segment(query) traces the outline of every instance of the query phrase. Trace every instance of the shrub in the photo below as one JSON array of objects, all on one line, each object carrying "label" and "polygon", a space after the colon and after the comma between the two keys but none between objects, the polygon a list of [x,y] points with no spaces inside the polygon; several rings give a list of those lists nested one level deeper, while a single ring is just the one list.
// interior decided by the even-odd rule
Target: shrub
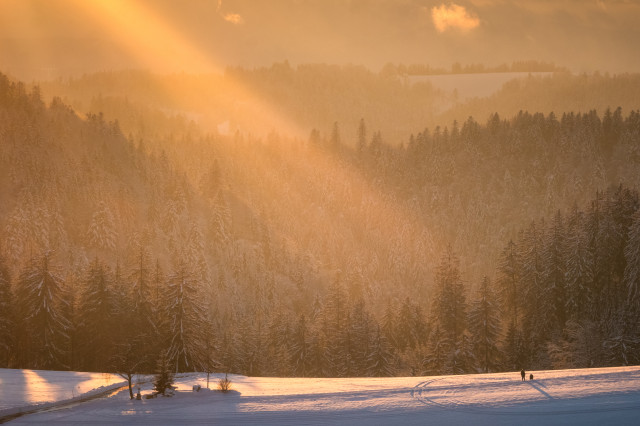
[{"label": "shrub", "polygon": [[225,374],[225,378],[224,379],[220,379],[218,383],[218,389],[222,392],[226,393],[227,392],[231,389],[231,382],[228,378],[227,374]]}]

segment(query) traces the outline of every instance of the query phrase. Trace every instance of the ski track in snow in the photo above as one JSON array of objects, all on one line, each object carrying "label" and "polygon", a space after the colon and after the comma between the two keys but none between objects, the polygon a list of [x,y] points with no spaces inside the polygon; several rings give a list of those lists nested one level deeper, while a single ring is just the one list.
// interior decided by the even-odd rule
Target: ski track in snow
[{"label": "ski track in snow", "polygon": [[[12,420],[11,424],[151,424],[162,425],[185,424],[270,424],[287,425],[352,424],[356,425],[399,424],[505,425],[566,424],[637,424],[640,417],[640,367],[611,368],[533,372],[535,380],[520,381],[520,372],[473,375],[426,377],[325,379],[321,378],[262,378],[229,375],[233,390],[226,394],[205,389],[197,393],[191,391],[193,383],[206,387],[206,373],[179,375],[176,382],[178,391],[174,397],[131,401],[126,389],[113,396],[28,415]],[[213,375],[210,387],[215,388],[221,375]],[[142,385],[142,394],[151,393],[151,384]],[[4,373],[10,370],[0,370],[2,385],[8,383]],[[34,392],[26,390],[22,394],[29,395]]]},{"label": "ski track in snow", "polygon": [[[640,371],[626,371],[622,379],[620,373],[584,375],[551,379],[553,384],[547,386],[545,379],[540,380],[514,381],[512,377],[494,381],[483,380],[486,376],[475,376],[476,380],[471,379],[470,382],[460,383],[456,376],[441,377],[421,382],[411,391],[412,395],[425,404],[475,414],[510,415],[531,415],[542,416],[564,414],[601,413],[624,410],[638,410],[638,384],[640,380]],[[551,402],[534,410],[521,408],[518,404],[520,399],[520,404],[527,402]],[[557,407],[554,400],[571,401],[571,409]],[[558,373],[548,370],[547,372],[537,372],[539,376]],[[473,396],[481,394],[483,398],[475,403]],[[582,381],[578,386],[573,386],[576,380]],[[516,396],[511,399],[504,399],[507,395]],[[634,397],[632,401],[624,401],[630,396]],[[589,390],[589,395],[584,395],[584,390]],[[607,399],[603,401],[600,397],[606,395]],[[602,389],[602,392],[592,392],[597,389]],[[613,390],[607,384],[616,386]],[[547,391],[548,386],[554,390]],[[620,390],[621,385],[626,390]],[[495,393],[495,398],[490,397]]]}]

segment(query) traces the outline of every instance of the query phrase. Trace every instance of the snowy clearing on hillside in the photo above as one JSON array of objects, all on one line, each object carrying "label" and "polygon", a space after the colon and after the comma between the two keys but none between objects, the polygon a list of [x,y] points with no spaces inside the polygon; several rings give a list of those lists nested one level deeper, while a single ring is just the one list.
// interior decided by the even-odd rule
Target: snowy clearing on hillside
[{"label": "snowy clearing on hillside", "polygon": [[[191,390],[194,383],[206,387],[206,374],[183,375],[176,380],[178,391],[174,397],[161,397],[153,399],[130,400],[126,389],[113,396],[19,417],[11,424],[135,424],[320,424],[436,424],[484,425],[507,424],[637,424],[640,413],[640,367],[548,371],[534,371],[534,380],[521,381],[519,372],[477,375],[395,378],[358,378],[338,379],[229,377],[232,382],[232,391],[226,394],[205,389],[196,393]],[[28,405],[37,391],[23,387],[33,383],[20,378],[16,370],[0,370],[3,401],[14,392],[26,397],[22,405]],[[51,372],[59,389],[69,389],[84,373]],[[215,390],[220,374],[211,378],[210,388]],[[142,385],[142,394],[151,393],[151,384]],[[68,384],[63,378],[68,374]]]}]

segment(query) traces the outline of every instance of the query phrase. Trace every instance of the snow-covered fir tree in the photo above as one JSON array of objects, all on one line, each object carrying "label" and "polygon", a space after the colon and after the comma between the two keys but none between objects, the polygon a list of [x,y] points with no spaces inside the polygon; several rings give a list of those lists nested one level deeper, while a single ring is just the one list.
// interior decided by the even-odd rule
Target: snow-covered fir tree
[{"label": "snow-covered fir tree", "polygon": [[431,331],[425,355],[422,362],[422,374],[427,375],[436,375],[447,374],[448,362],[452,351],[453,343],[449,337],[449,333],[444,333],[441,328],[440,324],[438,322]]},{"label": "snow-covered fir tree", "polygon": [[115,320],[118,314],[116,296],[113,291],[111,274],[107,267],[96,257],[89,266],[84,288],[81,294],[79,306],[78,332],[81,350],[82,368],[87,371],[99,371],[101,367],[107,364],[114,346],[115,340],[116,325]]},{"label": "snow-covered fir tree", "polygon": [[29,368],[54,369],[64,368],[64,355],[69,325],[68,319],[63,316],[64,306],[66,300],[63,296],[63,281],[52,262],[53,253],[47,250],[42,255],[32,258],[20,274],[16,287],[16,300],[18,323],[18,335],[20,340],[18,344],[20,364]]},{"label": "snow-covered fir tree", "polygon": [[333,280],[328,292],[324,306],[323,319],[323,330],[326,343],[325,350],[325,357],[327,361],[328,370],[325,374],[336,377],[345,377],[350,367],[350,355],[349,351],[350,335],[348,314],[349,310],[347,296],[342,283],[339,272]]},{"label": "snow-covered fir tree", "polygon": [[626,263],[624,274],[624,281],[629,302],[635,310],[640,310],[640,208],[633,216],[633,220],[628,233],[628,240],[624,252]]},{"label": "snow-covered fir tree", "polygon": [[500,296],[504,311],[510,317],[509,321],[518,327],[519,310],[524,294],[521,287],[520,279],[519,262],[517,254],[517,247],[513,240],[511,239],[500,255],[498,270],[498,281]]},{"label": "snow-covered fir tree", "polygon": [[92,216],[87,233],[87,238],[89,246],[98,250],[115,250],[117,241],[117,229],[114,216],[108,204],[102,200]]},{"label": "snow-covered fir tree", "polygon": [[539,322],[536,326],[545,330],[562,330],[567,319],[566,305],[567,301],[566,278],[566,268],[565,253],[567,253],[564,223],[564,218],[559,210],[555,215],[549,230],[546,234],[542,253],[543,271],[543,283],[542,290]]},{"label": "snow-covered fir tree", "polygon": [[577,318],[586,316],[588,307],[592,305],[593,294],[591,285],[593,281],[593,275],[590,267],[592,263],[590,259],[591,253],[588,248],[588,244],[587,235],[585,231],[585,213],[579,210],[577,204],[574,204],[568,217],[567,223],[566,244],[566,286],[567,290],[566,301],[567,313],[570,318]]},{"label": "snow-covered fir tree", "polygon": [[[543,342],[546,337],[544,325],[549,323],[549,318],[545,316],[545,311],[543,305],[543,295],[545,294],[543,285],[544,269],[542,257],[543,253],[543,232],[545,228],[543,220],[540,224],[533,222],[526,229],[520,233],[520,237],[517,245],[521,262],[521,277],[524,293],[521,302],[523,314],[522,328],[513,328],[514,336],[520,335],[525,340],[521,343],[526,346],[530,351],[538,353],[543,350]],[[515,347],[508,350],[512,355],[521,351]],[[519,340],[507,339],[507,342],[516,342]]]},{"label": "snow-covered fir tree", "polygon": [[479,370],[485,373],[496,371],[498,370],[499,355],[500,329],[500,309],[497,298],[488,277],[484,277],[478,290],[476,298],[472,302],[469,311],[469,330],[471,334],[476,362]]},{"label": "snow-covered fir tree", "polygon": [[164,295],[164,315],[167,320],[168,326],[167,335],[168,339],[167,348],[167,357],[177,371],[196,371],[202,367],[205,358],[204,354],[205,348],[205,336],[204,332],[207,319],[204,309],[201,291],[199,287],[200,283],[194,279],[190,267],[185,260],[181,259],[168,279],[166,291]]},{"label": "snow-covered fir tree", "polygon": [[459,260],[450,245],[442,257],[439,265],[436,277],[435,286],[435,296],[432,309],[433,321],[439,324],[442,331],[454,346],[465,330],[467,325],[467,307],[464,286],[461,279],[459,269]]},{"label": "snow-covered fir tree", "polygon": [[529,354],[527,342],[527,336],[524,335],[523,328],[517,328],[515,324],[513,322],[508,323],[504,338],[501,347],[501,364],[504,369],[511,371],[522,369],[529,365]]},{"label": "snow-covered fir tree", "polygon": [[0,252],[0,365],[3,368],[8,368],[12,349],[14,346],[14,332],[15,332],[13,295],[12,294],[10,273],[4,257]]},{"label": "snow-covered fir tree", "polygon": [[154,386],[154,390],[160,394],[166,395],[167,391],[171,390],[174,380],[173,366],[170,357],[166,351],[161,351],[156,364],[155,376],[153,384]]},{"label": "snow-covered fir tree", "polygon": [[371,344],[367,355],[366,366],[366,375],[373,377],[393,376],[395,372],[394,365],[394,357],[391,346],[381,331],[380,326],[378,326],[373,334]]},{"label": "snow-covered fir tree", "polygon": [[301,314],[298,319],[294,328],[292,336],[291,349],[291,353],[292,371],[295,376],[302,377],[308,377],[314,369],[312,363],[313,359],[310,352],[310,337],[306,319],[303,313]]},{"label": "snow-covered fir tree", "polygon": [[[156,353],[160,350],[159,341],[161,337],[159,327],[157,322],[160,318],[158,314],[160,308],[157,304],[159,282],[153,282],[155,276],[161,272],[156,268],[155,272],[151,271],[150,255],[146,248],[140,246],[135,256],[132,260],[129,268],[128,281],[130,284],[129,294],[127,294],[128,306],[128,316],[130,323],[131,329],[126,332],[134,331],[137,339],[141,339],[149,350],[149,353]],[[144,367],[149,369],[153,368],[153,361],[150,357]]]}]

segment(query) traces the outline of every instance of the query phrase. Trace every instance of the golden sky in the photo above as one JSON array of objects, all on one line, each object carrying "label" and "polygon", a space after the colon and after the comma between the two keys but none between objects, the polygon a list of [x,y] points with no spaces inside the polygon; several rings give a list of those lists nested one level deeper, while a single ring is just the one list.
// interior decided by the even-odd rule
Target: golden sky
[{"label": "golden sky", "polygon": [[640,0],[460,0],[453,1],[405,0],[190,0],[186,2],[170,0],[0,0],[0,68],[24,78],[73,74],[107,69],[148,68],[158,71],[198,72],[221,69],[228,65],[259,66],[285,60],[291,63],[340,63],[362,64],[375,70],[387,63],[425,63],[438,67],[449,67],[453,62],[493,65],[521,60],[549,61],[576,71],[640,71]]}]

